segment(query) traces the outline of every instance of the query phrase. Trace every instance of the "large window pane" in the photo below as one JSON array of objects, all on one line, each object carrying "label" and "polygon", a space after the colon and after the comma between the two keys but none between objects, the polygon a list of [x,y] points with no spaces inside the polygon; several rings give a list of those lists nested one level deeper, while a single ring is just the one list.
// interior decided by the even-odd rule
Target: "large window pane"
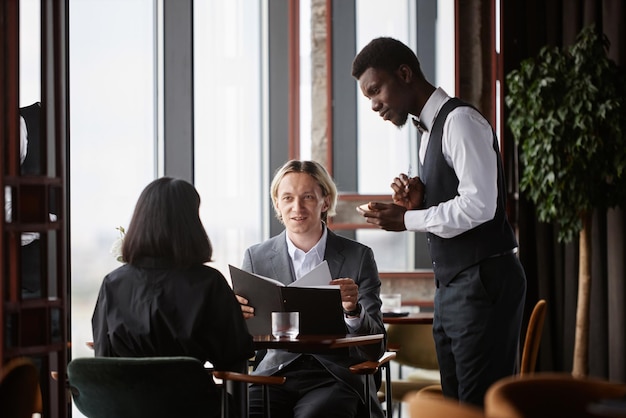
[{"label": "large window pane", "polygon": [[20,14],[20,80],[20,93],[19,102],[20,108],[41,101],[41,76],[40,72],[41,64],[41,15],[40,0],[19,0]]},{"label": "large window pane", "polygon": [[[127,226],[140,191],[155,177],[155,107],[154,0],[70,0],[70,95],[71,202],[72,356],[77,357],[94,355],[84,344],[92,339],[91,318],[99,287],[104,275],[120,265],[109,252],[113,242],[118,236],[117,226]],[[75,409],[74,416],[82,416]]]},{"label": "large window pane", "polygon": [[[418,133],[410,121],[400,129],[388,122],[382,122],[378,114],[371,110],[371,102],[359,94],[357,105],[358,119],[358,192],[362,194],[391,194],[389,185],[392,179],[400,173],[407,173],[411,170],[411,175],[417,175],[417,157]],[[388,36],[398,39],[411,47],[415,52],[417,41],[416,37],[418,13],[426,9],[417,10],[418,3],[411,0],[389,0],[384,8],[380,8],[377,0],[361,0],[356,4],[357,40],[357,52],[374,38],[381,36]],[[428,254],[424,234],[419,233],[386,234],[379,231],[359,230],[356,235],[359,240],[368,244],[375,250],[376,257],[380,269],[386,271],[412,270],[416,268],[432,268]],[[436,3],[434,40],[422,40],[423,43],[434,43],[435,47],[434,56],[418,56],[424,65],[435,62],[435,79],[430,80],[434,85],[443,87],[449,95],[454,95],[454,34],[454,7],[452,2],[441,0]]]},{"label": "large window pane", "polygon": [[228,278],[228,264],[240,266],[245,248],[263,239],[264,219],[268,218],[267,212],[263,210],[269,191],[261,174],[264,158],[262,117],[261,12],[259,3],[246,0],[219,1],[195,1],[194,9],[195,184],[202,198],[201,215],[214,248],[214,265]]},{"label": "large window pane", "polygon": [[[416,131],[410,122],[400,129],[388,122],[383,122],[377,113],[372,111],[370,101],[363,96],[359,90],[357,94],[358,142],[358,192],[362,194],[391,194],[389,182],[400,173],[407,173],[410,167],[415,176],[416,158]],[[375,0],[362,0],[356,3],[357,52],[373,39],[382,36],[391,36],[411,46],[410,30],[414,25],[414,14],[409,13],[409,0],[389,0],[382,9],[379,2]],[[406,233],[398,234],[390,234],[386,231],[370,230],[358,230],[355,238],[374,249],[379,271],[402,271],[413,270],[413,234]]]},{"label": "large window pane", "polygon": [[[377,113],[372,111],[370,102],[359,91],[357,104],[358,118],[358,192],[362,194],[390,194],[389,184],[392,179],[400,173],[406,173],[411,163],[411,157],[416,154],[416,131],[410,122],[400,129],[388,122],[383,122]],[[382,36],[389,36],[397,39],[411,46],[410,31],[414,19],[409,12],[409,4],[413,0],[389,0],[385,2],[385,7],[380,7],[380,0],[360,0],[356,3],[357,29],[357,52],[374,38]],[[415,163],[412,163],[413,173],[415,173]]]}]

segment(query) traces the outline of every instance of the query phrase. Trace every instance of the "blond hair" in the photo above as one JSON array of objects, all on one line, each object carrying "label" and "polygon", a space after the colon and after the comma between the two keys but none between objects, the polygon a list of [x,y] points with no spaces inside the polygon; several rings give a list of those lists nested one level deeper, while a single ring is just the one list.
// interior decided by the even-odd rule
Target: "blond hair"
[{"label": "blond hair", "polygon": [[317,162],[311,161],[290,160],[276,171],[271,184],[271,196],[277,219],[282,222],[282,218],[280,213],[276,208],[278,196],[278,190],[280,183],[285,176],[290,173],[305,173],[313,177],[320,187],[322,191],[323,196],[329,198],[329,205],[327,210],[322,213],[322,221],[327,222],[327,217],[336,215],[337,191],[336,186],[332,178],[324,166]]}]

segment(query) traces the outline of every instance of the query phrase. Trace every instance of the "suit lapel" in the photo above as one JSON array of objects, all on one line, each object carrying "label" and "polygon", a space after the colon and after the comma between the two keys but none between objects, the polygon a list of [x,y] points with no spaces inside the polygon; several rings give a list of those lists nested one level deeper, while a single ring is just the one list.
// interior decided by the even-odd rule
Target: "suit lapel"
[{"label": "suit lapel", "polygon": [[286,232],[284,231],[274,239],[273,248],[274,252],[270,261],[274,275],[273,278],[287,285],[294,281],[295,277],[293,270],[292,263],[288,253],[286,239]]},{"label": "suit lapel", "polygon": [[324,258],[328,264],[332,279],[340,278],[341,271],[345,258],[341,253],[343,248],[340,242],[337,237],[332,231],[328,230],[327,240]]}]

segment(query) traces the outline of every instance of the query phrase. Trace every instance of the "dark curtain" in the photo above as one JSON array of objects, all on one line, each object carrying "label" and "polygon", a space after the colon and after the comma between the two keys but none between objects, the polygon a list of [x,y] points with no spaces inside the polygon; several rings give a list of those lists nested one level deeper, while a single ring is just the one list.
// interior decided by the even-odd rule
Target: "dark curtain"
[{"label": "dark curtain", "polygon": [[[520,256],[528,277],[527,313],[540,297],[548,301],[548,312],[541,344],[537,370],[571,372],[572,368],[578,279],[578,241],[566,244],[557,243],[555,226],[538,222],[533,205],[520,194],[514,221],[519,228]],[[582,28],[593,23],[608,36],[611,43],[609,55],[618,65],[626,66],[626,6],[622,0],[526,0],[514,2],[502,1],[502,61],[505,74],[518,67],[523,59],[535,56],[543,45],[563,47],[572,44]],[[589,359],[589,375],[626,383],[626,310],[624,306],[626,296],[624,260],[626,255],[624,244],[625,229],[623,209],[599,209],[594,212],[592,231],[592,278]],[[519,171],[516,151],[505,155],[505,164]],[[504,143],[514,144],[510,132],[505,130]],[[503,121],[506,125],[506,108]]]}]

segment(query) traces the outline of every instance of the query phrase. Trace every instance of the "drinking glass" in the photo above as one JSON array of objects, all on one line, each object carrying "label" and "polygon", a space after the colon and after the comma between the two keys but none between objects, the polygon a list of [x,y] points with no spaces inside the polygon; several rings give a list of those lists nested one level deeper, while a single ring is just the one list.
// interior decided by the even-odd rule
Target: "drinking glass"
[{"label": "drinking glass", "polygon": [[401,293],[395,293],[393,294],[381,294],[380,297],[382,302],[382,306],[381,311],[384,312],[400,312],[401,308]]},{"label": "drinking glass", "polygon": [[292,339],[298,336],[299,332],[299,312],[272,312],[272,335],[277,338],[287,338]]}]

